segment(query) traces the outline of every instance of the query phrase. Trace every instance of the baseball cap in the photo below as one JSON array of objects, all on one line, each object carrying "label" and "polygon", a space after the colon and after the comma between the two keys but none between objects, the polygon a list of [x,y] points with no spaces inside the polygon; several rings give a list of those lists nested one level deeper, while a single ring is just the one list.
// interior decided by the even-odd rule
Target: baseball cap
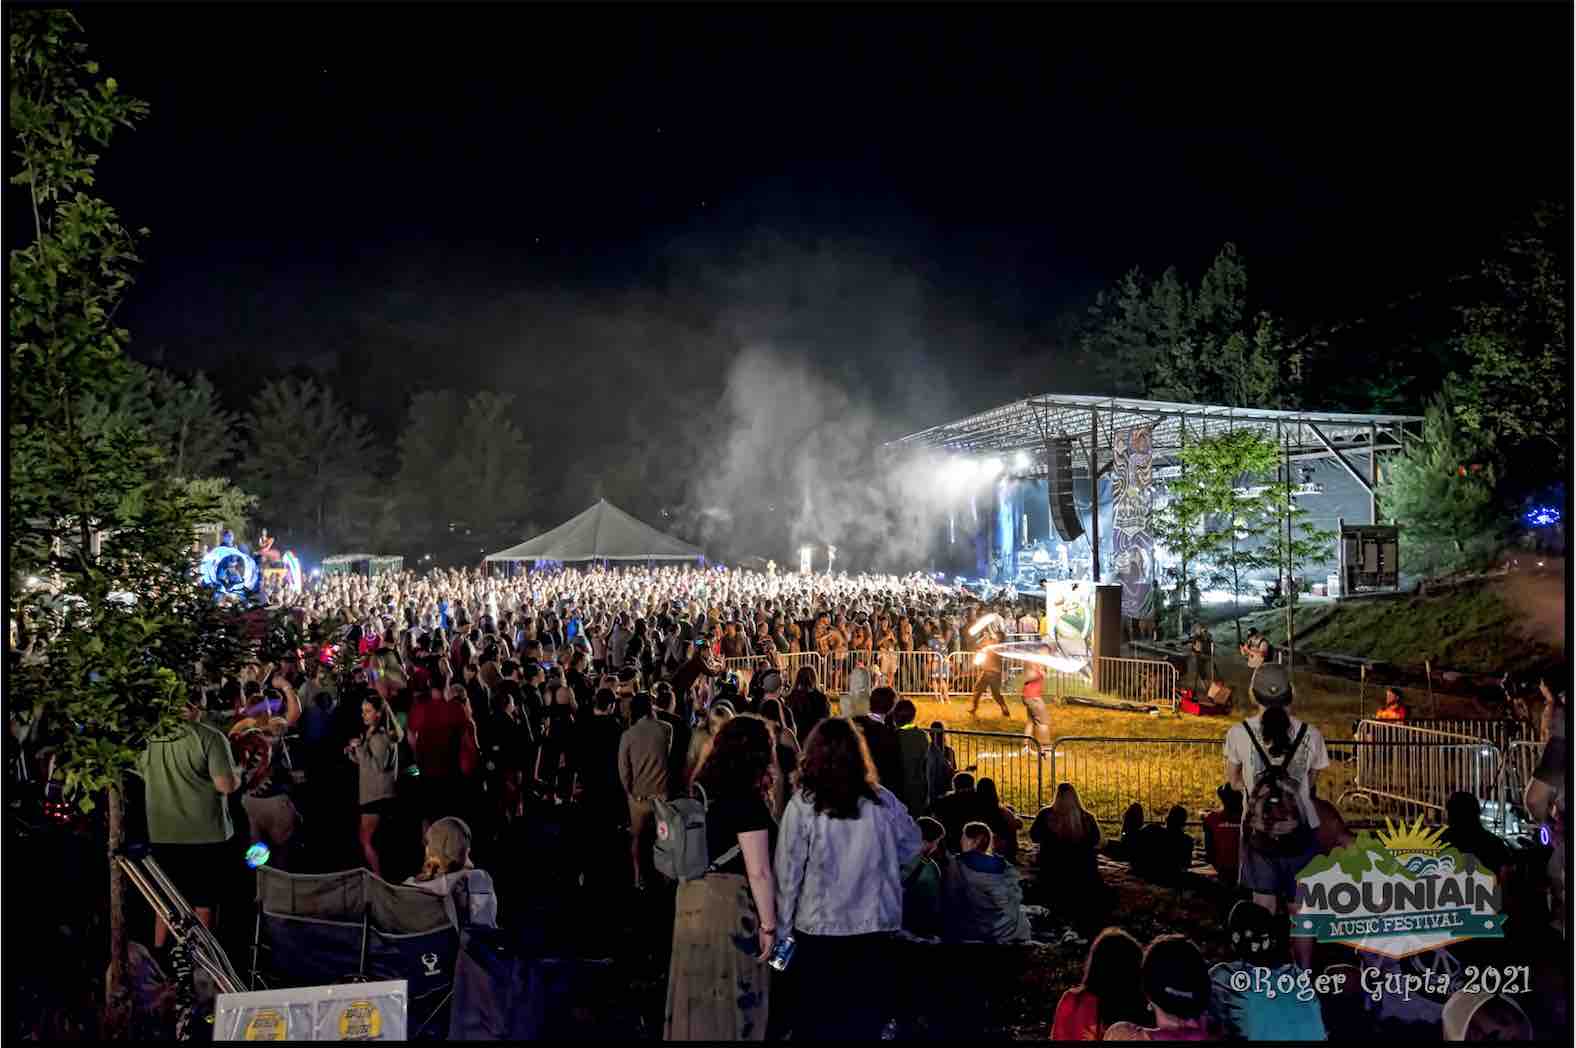
[{"label": "baseball cap", "polygon": [[461,863],[468,857],[471,844],[471,832],[469,826],[462,820],[456,817],[445,817],[434,822],[427,831],[425,843],[427,851],[433,855],[450,863]]},{"label": "baseball cap", "polygon": [[1260,667],[1253,679],[1252,686],[1252,696],[1259,705],[1266,707],[1285,706],[1292,702],[1292,692],[1291,681],[1285,667],[1279,664],[1270,663]]},{"label": "baseball cap", "polygon": [[1210,991],[1209,973],[1204,959],[1196,946],[1181,936],[1162,936],[1151,943],[1145,953],[1142,968],[1143,987],[1150,1002],[1169,1014],[1186,1019],[1200,1016],[1208,1006]]},{"label": "baseball cap", "polygon": [[1500,1022],[1520,1029],[1507,1029],[1508,1039],[1523,1039],[1531,1037],[1532,1031],[1523,1009],[1511,998],[1502,994],[1461,990],[1451,996],[1444,1006],[1441,1015],[1443,1039],[1447,1041],[1464,1041],[1469,1039],[1468,1034],[1473,1020],[1484,1007],[1495,1001],[1500,1002],[1494,1005],[1495,1018]]},{"label": "baseball cap", "polygon": [[1265,957],[1272,953],[1275,945],[1275,932],[1274,917],[1267,909],[1251,900],[1244,899],[1237,902],[1230,912],[1227,926],[1233,949],[1238,956],[1246,960],[1251,960]]},{"label": "baseball cap", "polygon": [[763,692],[769,693],[781,689],[783,682],[782,676],[776,669],[771,669],[764,672],[759,678],[761,688]]}]

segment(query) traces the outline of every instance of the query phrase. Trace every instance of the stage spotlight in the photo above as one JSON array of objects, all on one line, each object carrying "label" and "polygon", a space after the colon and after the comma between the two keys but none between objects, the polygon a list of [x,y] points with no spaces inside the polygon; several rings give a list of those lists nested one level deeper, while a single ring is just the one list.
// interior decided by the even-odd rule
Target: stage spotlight
[{"label": "stage spotlight", "polygon": [[1016,471],[1025,472],[1029,470],[1032,466],[1032,459],[1028,452],[1020,450],[1014,455],[1013,462],[1013,467]]},{"label": "stage spotlight", "polygon": [[945,477],[948,485],[956,489],[963,489],[973,477],[975,470],[975,463],[971,460],[960,456],[949,461],[945,468]]},{"label": "stage spotlight", "polygon": [[992,457],[984,460],[980,465],[979,470],[982,479],[989,480],[993,479],[1001,473],[1003,468],[1003,464],[1001,459],[996,457]]}]

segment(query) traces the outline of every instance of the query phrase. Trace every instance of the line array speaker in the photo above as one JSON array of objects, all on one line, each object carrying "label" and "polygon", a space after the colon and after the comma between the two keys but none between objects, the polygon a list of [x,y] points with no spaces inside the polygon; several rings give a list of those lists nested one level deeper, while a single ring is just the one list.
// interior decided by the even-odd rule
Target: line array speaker
[{"label": "line array speaker", "polygon": [[1083,536],[1084,530],[1074,504],[1073,492],[1072,441],[1070,437],[1063,436],[1051,440],[1049,447],[1049,475],[1048,484],[1050,516],[1056,532],[1062,541],[1070,543]]}]

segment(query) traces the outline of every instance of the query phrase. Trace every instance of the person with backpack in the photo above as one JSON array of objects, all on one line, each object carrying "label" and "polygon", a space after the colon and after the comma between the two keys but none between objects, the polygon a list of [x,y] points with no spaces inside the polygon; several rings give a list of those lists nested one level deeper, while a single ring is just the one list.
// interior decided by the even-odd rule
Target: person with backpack
[{"label": "person with backpack", "polygon": [[664,1025],[664,1041],[720,1041],[765,1040],[771,980],[766,962],[777,934],[775,883],[772,864],[777,828],[767,805],[773,777],[772,737],[765,720],[743,714],[723,722],[694,778],[696,799],[660,804],[657,868],[679,880]]},{"label": "person with backpack", "polygon": [[[1288,914],[1296,914],[1296,876],[1318,852],[1316,831],[1321,822],[1313,801],[1316,774],[1330,765],[1324,738],[1317,728],[1293,718],[1287,710],[1293,699],[1290,677],[1284,667],[1271,663],[1259,669],[1251,693],[1261,712],[1231,727],[1224,745],[1227,783],[1245,795],[1240,850],[1240,882],[1250,890],[1254,901],[1273,913],[1280,902]],[[1302,938],[1294,943],[1300,965],[1311,969],[1312,938]]]}]

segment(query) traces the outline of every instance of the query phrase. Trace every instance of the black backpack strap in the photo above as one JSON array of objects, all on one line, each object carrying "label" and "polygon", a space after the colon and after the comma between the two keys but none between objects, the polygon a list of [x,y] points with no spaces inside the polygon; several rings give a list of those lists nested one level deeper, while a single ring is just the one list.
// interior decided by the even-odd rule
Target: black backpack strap
[{"label": "black backpack strap", "polygon": [[1273,762],[1245,720],[1242,725],[1254,749],[1267,768],[1274,766]]},{"label": "black backpack strap", "polygon": [[1282,766],[1288,766],[1304,739],[1308,731],[1309,726],[1305,721],[1300,728],[1292,743],[1291,747]]}]

